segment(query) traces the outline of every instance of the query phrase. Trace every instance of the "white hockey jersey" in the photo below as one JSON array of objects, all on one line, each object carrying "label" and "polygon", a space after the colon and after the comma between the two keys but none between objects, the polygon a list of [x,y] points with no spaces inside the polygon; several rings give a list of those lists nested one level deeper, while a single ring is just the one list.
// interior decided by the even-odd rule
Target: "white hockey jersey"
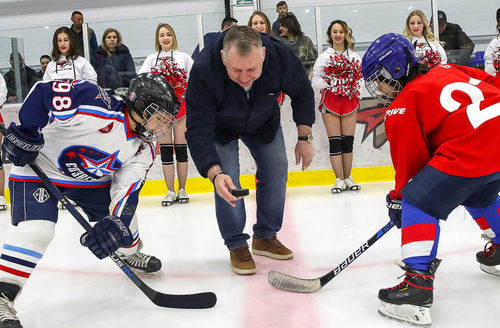
[{"label": "white hockey jersey", "polygon": [[[110,214],[120,216],[125,205],[130,206],[138,201],[138,194],[155,157],[154,144],[143,142],[129,125],[128,113],[121,99],[110,97],[97,84],[79,80],[71,83],[56,81],[41,81],[36,84],[22,106],[19,113],[20,124],[18,128],[27,136],[37,136],[40,130],[46,142],[35,162],[56,185],[77,188],[97,188],[110,186],[111,199]],[[13,166],[9,179],[16,181],[41,181],[29,166],[21,167]]]}]

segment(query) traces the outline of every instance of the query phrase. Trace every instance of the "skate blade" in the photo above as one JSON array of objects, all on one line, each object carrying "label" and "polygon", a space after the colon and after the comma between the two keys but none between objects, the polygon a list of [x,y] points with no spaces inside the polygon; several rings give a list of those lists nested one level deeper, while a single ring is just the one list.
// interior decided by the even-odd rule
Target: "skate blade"
[{"label": "skate blade", "polygon": [[7,205],[0,205],[0,211],[7,210]]},{"label": "skate blade", "polygon": [[163,207],[167,207],[173,205],[173,202],[163,201],[162,200],[162,205]]},{"label": "skate blade", "polygon": [[489,274],[500,277],[500,270],[497,269],[496,266],[488,266],[481,264],[480,265],[480,269],[484,272],[488,274]]},{"label": "skate blade", "polygon": [[179,203],[183,204],[185,203],[189,203],[190,199],[188,198],[180,198],[176,201]]},{"label": "skate blade", "polygon": [[378,309],[378,313],[382,316],[388,319],[414,326],[418,327],[427,328],[431,327],[430,308],[412,305],[399,305],[387,303],[382,301]]},{"label": "skate blade", "polygon": [[145,277],[161,277],[165,274],[164,273],[161,269],[157,271],[153,272],[149,272],[133,268],[133,270],[138,276]]}]

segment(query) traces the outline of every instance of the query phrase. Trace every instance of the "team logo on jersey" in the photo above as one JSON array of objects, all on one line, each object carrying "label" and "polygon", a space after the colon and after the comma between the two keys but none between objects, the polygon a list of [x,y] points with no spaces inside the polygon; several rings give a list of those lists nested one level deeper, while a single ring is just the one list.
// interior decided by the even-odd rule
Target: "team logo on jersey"
[{"label": "team logo on jersey", "polygon": [[99,90],[99,94],[97,95],[95,99],[101,99],[103,102],[107,107],[109,110],[111,107],[111,100],[107,92],[103,90],[100,86],[97,86],[98,90]]},{"label": "team logo on jersey", "polygon": [[49,199],[50,197],[50,195],[45,188],[38,188],[32,195],[38,203],[43,203]]},{"label": "team logo on jersey", "polygon": [[112,122],[106,126],[105,127],[98,130],[100,132],[106,134],[104,133],[109,133],[112,129],[114,125],[114,122]]},{"label": "team logo on jersey", "polygon": [[72,66],[72,62],[71,61],[63,60],[62,61],[58,61],[57,64],[60,68],[60,69],[64,69],[68,67],[71,67]]},{"label": "team logo on jersey", "polygon": [[112,173],[120,168],[122,164],[118,159],[118,151],[112,154],[107,153],[95,148],[86,146],[72,146],[63,150],[59,158],[59,168],[62,173],[68,176],[81,181],[95,181],[103,177]]}]

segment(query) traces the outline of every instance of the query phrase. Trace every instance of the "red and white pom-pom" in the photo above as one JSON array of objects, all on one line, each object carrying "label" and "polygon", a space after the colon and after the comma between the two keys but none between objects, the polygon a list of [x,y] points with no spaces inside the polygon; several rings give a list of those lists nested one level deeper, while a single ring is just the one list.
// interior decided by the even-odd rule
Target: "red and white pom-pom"
[{"label": "red and white pom-pom", "polygon": [[161,60],[159,65],[151,68],[151,72],[162,77],[173,87],[175,91],[175,95],[180,103],[184,100],[187,87],[187,73],[183,68],[178,67],[177,63],[169,59],[167,60]]},{"label": "red and white pom-pom", "polygon": [[327,61],[324,70],[324,74],[323,78],[329,86],[328,89],[335,94],[351,99],[355,97],[359,97],[361,92],[361,81],[362,77],[361,70],[361,65],[360,61],[354,58],[349,58],[342,53],[330,57]]},{"label": "red and white pom-pom", "polygon": [[492,53],[493,65],[496,71],[496,76],[500,76],[500,46],[497,50]]},{"label": "red and white pom-pom", "polygon": [[436,67],[437,66],[441,64],[442,60],[442,59],[438,51],[432,50],[426,50],[422,55],[418,61],[424,64],[425,64],[430,68]]}]

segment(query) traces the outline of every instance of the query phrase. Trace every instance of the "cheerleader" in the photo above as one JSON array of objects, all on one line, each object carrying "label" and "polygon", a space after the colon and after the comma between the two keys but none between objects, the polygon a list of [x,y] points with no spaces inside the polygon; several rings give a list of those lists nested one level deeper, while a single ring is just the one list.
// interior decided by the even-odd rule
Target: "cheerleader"
[{"label": "cheerleader", "polygon": [[53,49],[51,54],[52,60],[48,65],[43,76],[43,80],[61,80],[70,81],[82,79],[95,83],[97,83],[97,75],[94,69],[87,59],[78,55],[76,43],[72,33],[68,27],[63,26],[59,28],[54,32],[53,41]]},{"label": "cheerleader", "polygon": [[[160,140],[160,151],[163,170],[168,191],[162,202],[162,206],[170,206],[176,202],[181,203],[185,203],[189,202],[189,198],[185,190],[188,172],[188,156],[187,143],[185,138],[186,124],[186,117],[185,102],[181,102],[181,107],[177,116],[177,123],[173,131],[173,135],[171,134]],[[174,29],[168,24],[162,23],[157,27],[155,35],[155,46],[156,52],[148,56],[138,73],[150,72],[154,69],[160,68],[162,63],[175,71],[182,70],[186,73],[186,81],[181,82],[182,88],[187,80],[189,72],[194,62],[192,58],[186,53],[178,51],[178,44]],[[179,187],[177,195],[174,186],[176,168],[177,168],[178,187]],[[174,152],[177,164],[174,168]]]},{"label": "cheerleader", "polygon": [[417,57],[419,57],[421,62],[432,68],[438,65],[447,63],[447,58],[446,53],[442,45],[434,36],[429,26],[428,20],[423,12],[419,10],[414,10],[408,15],[403,35],[413,44]]},{"label": "cheerleader", "polygon": [[345,21],[335,20],[329,26],[327,32],[327,40],[330,45],[317,59],[313,68],[312,87],[321,93],[321,100],[318,109],[322,113],[322,117],[329,139],[330,162],[336,178],[335,186],[331,189],[331,193],[340,193],[345,190],[361,190],[360,186],[354,182],[351,173],[353,157],[353,148],[357,111],[359,107],[359,98],[361,90],[361,57],[353,51],[354,47],[354,40],[352,32]]}]

